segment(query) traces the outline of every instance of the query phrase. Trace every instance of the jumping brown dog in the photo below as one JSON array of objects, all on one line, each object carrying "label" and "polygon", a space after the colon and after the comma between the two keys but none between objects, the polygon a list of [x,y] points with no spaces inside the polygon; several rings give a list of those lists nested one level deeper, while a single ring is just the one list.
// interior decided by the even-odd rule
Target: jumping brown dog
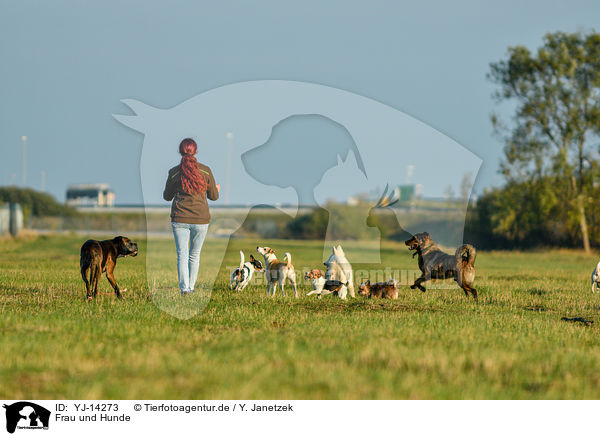
[{"label": "jumping brown dog", "polygon": [[475,276],[475,269],[474,265],[476,254],[475,248],[471,245],[465,244],[457,248],[454,255],[445,253],[436,245],[427,232],[423,232],[414,235],[411,239],[405,241],[405,243],[412,252],[414,249],[413,257],[418,254],[418,262],[422,275],[415,280],[414,284],[409,287],[412,289],[418,288],[425,293],[426,289],[421,283],[431,279],[444,279],[453,278],[463,290],[466,296],[472,295],[476,301],[478,297],[476,289],[472,287]]},{"label": "jumping brown dog", "polygon": [[[107,279],[115,291],[117,298],[121,298],[121,292],[115,280],[113,272],[119,257],[134,256],[138,255],[138,247],[136,243],[125,237],[119,235],[113,239],[100,241],[94,240],[88,240],[82,245],[80,253],[80,272],[86,287],[86,294],[88,301],[97,295],[98,289],[98,284],[101,274],[105,272]],[[89,270],[89,280],[87,278]]]}]

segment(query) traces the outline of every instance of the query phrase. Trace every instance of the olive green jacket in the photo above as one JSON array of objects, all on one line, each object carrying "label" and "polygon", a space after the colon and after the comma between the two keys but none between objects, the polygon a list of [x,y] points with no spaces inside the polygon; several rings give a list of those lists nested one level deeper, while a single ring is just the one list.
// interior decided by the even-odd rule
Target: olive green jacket
[{"label": "olive green jacket", "polygon": [[202,175],[206,178],[208,184],[206,193],[190,194],[183,192],[181,180],[181,166],[179,165],[169,170],[168,176],[163,194],[163,198],[167,201],[172,201],[171,214],[171,218],[172,222],[192,224],[208,224],[211,219],[207,198],[214,201],[220,198],[212,172],[208,166],[198,163]]}]

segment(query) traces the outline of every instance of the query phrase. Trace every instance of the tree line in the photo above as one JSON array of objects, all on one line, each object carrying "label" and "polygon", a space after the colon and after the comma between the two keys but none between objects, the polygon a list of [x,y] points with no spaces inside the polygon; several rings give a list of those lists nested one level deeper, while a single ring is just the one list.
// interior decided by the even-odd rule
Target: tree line
[{"label": "tree line", "polygon": [[541,46],[534,52],[523,46],[510,47],[506,59],[491,64],[488,78],[499,87],[493,96],[498,103],[508,103],[514,112],[508,121],[493,113],[490,118],[496,133],[504,142],[504,156],[500,169],[506,183],[504,187],[485,193],[470,216],[470,231],[507,243],[518,245],[551,245],[580,246],[589,252],[592,245],[600,245],[598,230],[598,174],[600,142],[600,34],[593,32],[588,34],[557,32],[545,35]]},{"label": "tree line", "polygon": [[26,223],[30,216],[72,216],[77,214],[76,210],[60,203],[51,195],[47,193],[41,192],[28,188],[22,188],[13,186],[0,187],[0,206],[4,203],[19,203],[23,210],[24,217]]}]

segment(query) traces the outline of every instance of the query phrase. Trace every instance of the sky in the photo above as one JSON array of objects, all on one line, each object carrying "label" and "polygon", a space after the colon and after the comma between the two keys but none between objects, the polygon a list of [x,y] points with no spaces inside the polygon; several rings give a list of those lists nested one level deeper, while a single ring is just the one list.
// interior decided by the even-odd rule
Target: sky
[{"label": "sky", "polygon": [[[51,2],[22,0],[0,2],[0,185],[21,184],[21,136],[28,136],[27,186],[40,190],[42,170],[46,173],[46,190],[63,202],[68,184],[108,182],[116,193],[117,204],[135,204],[143,202],[140,168],[144,135],[118,122],[111,114],[132,114],[121,99],[134,99],[156,108],[170,109],[206,91],[234,83],[258,80],[300,81],[331,87],[372,99],[404,113],[449,137],[482,160],[474,187],[476,192],[503,182],[497,172],[503,145],[493,135],[489,114],[498,108],[491,97],[496,86],[486,78],[490,63],[503,59],[509,46],[522,44],[532,48],[539,46],[545,33],[556,31],[589,31],[600,28],[600,2],[591,1],[522,1],[384,2],[313,1],[291,2],[112,1],[88,2],[55,0]],[[215,177],[224,184],[223,162],[208,162],[215,167]],[[425,186],[425,195],[439,196],[444,183],[440,180],[433,189]],[[231,202],[246,202],[248,193],[231,192]],[[172,154],[165,154],[165,164],[177,164],[176,142]],[[201,144],[198,159],[202,162],[202,147],[220,147],[224,144]],[[422,166],[414,169],[415,180],[425,176]],[[231,182],[242,181],[244,176],[233,172]],[[258,191],[253,202],[263,199]]]}]

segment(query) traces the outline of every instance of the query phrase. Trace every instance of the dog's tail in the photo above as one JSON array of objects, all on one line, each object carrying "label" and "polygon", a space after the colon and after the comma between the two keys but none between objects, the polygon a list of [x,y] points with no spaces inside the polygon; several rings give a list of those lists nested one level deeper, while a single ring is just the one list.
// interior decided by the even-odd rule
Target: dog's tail
[{"label": "dog's tail", "polygon": [[242,250],[240,250],[240,259],[239,270],[241,271],[243,267],[245,262],[245,258],[244,254]]},{"label": "dog's tail", "polygon": [[291,254],[288,252],[287,251],[284,255],[283,260],[286,261],[287,266],[290,267],[291,265]]},{"label": "dog's tail", "polygon": [[476,250],[471,244],[465,244],[457,248],[456,253],[456,258],[462,258],[463,263],[470,266],[474,266],[476,255]]},{"label": "dog's tail", "polygon": [[[90,265],[91,259],[90,253],[86,246],[86,244],[85,244],[81,247],[80,254],[80,269],[86,268]],[[86,247],[86,249],[83,248]]]}]

